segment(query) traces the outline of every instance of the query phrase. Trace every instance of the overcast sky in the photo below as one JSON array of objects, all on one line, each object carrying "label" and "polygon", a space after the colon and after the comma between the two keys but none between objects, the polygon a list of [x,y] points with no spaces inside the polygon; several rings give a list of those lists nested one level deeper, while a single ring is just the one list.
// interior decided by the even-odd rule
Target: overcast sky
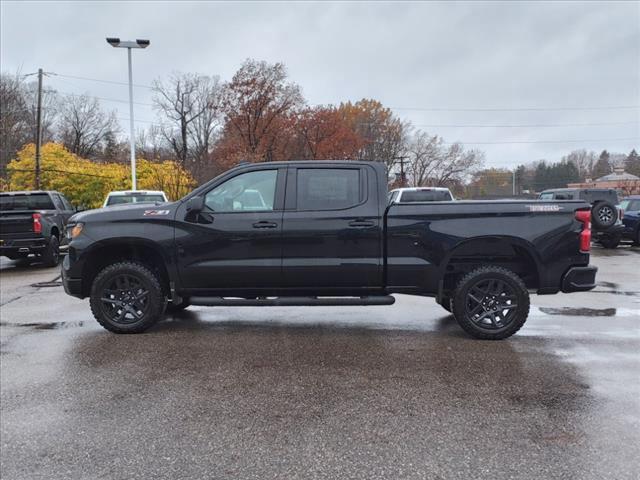
[{"label": "overcast sky", "polygon": [[[535,2],[385,3],[340,3],[88,2],[1,2],[1,71],[31,73],[41,66],[46,72],[126,82],[126,52],[106,45],[105,36],[117,36],[123,39],[150,38],[149,49],[134,51],[134,83],[145,85],[174,71],[195,72],[229,79],[247,57],[286,64],[291,80],[301,85],[308,103],[335,103],[367,97],[377,99],[418,128],[487,152],[487,165],[507,167],[544,158],[553,161],[575,148],[627,152],[640,144],[640,2],[587,2],[539,3]],[[127,86],[50,76],[45,79],[45,86],[67,93],[83,93],[114,100],[127,100]],[[156,118],[151,107],[136,104],[135,115],[141,128]],[[117,109],[119,118],[128,118],[127,104],[104,100],[104,108]],[[151,103],[151,90],[138,86],[134,93],[136,102]],[[553,142],[559,143],[512,143],[482,144],[486,142]]]}]

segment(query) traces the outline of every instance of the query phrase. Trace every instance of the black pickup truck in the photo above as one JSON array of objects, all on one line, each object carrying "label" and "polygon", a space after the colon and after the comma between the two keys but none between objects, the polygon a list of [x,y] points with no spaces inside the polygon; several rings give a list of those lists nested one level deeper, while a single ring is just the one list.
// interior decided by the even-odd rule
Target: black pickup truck
[{"label": "black pickup truck", "polygon": [[0,193],[0,254],[13,260],[28,261],[30,254],[34,254],[41,259],[45,266],[55,266],[59,264],[59,255],[60,243],[63,242],[68,219],[76,212],[64,195],[55,191],[18,191]]},{"label": "black pickup truck", "polygon": [[116,333],[142,332],[160,319],[166,308],[176,310],[189,306],[391,305],[396,299],[389,294],[398,293],[435,297],[438,303],[453,313],[463,329],[474,337],[497,340],[514,334],[524,323],[529,313],[529,292],[544,294],[590,290],[595,286],[596,267],[589,266],[590,230],[590,206],[582,201],[472,201],[387,204],[387,178],[382,163],[344,161],[258,163],[237,167],[203,185],[179,201],[170,204],[115,207],[76,214],[69,223],[69,253],[63,264],[63,280],[66,293],[81,298],[90,297],[91,310],[101,326]]}]

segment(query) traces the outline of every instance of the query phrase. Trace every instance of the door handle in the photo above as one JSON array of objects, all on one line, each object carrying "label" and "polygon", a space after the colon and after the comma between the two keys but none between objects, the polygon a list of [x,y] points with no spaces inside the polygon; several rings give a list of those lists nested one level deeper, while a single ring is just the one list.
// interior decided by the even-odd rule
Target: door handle
[{"label": "door handle", "polygon": [[253,223],[253,228],[261,229],[262,228],[275,228],[278,226],[277,223],[266,221],[258,221],[260,222]]},{"label": "door handle", "polygon": [[350,221],[348,225],[351,227],[359,228],[360,227],[370,227],[375,225],[376,224],[372,221],[367,221],[363,219],[355,219],[357,220]]}]

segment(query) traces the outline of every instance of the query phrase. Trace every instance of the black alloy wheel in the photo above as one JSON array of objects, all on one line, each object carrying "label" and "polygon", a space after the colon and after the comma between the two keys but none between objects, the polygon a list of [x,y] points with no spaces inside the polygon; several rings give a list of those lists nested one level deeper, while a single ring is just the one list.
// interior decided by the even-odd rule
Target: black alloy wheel
[{"label": "black alloy wheel", "polygon": [[160,320],[164,312],[166,304],[166,298],[160,285],[159,276],[145,265],[132,262],[122,262],[107,266],[100,272],[93,281],[90,298],[90,304],[92,312],[97,321],[106,329],[116,333],[139,333],[147,329]]},{"label": "black alloy wheel", "polygon": [[504,339],[516,333],[526,321],[529,311],[529,294],[527,288],[523,282],[516,274],[509,270],[501,267],[486,266],[477,268],[464,276],[459,282],[452,301],[453,312],[459,324],[467,333],[476,338],[485,339]]},{"label": "black alloy wheel", "polygon": [[134,323],[142,319],[147,312],[149,306],[148,301],[149,292],[140,279],[133,275],[123,273],[112,277],[107,285],[102,291],[102,311],[112,322],[120,324],[129,324]]}]

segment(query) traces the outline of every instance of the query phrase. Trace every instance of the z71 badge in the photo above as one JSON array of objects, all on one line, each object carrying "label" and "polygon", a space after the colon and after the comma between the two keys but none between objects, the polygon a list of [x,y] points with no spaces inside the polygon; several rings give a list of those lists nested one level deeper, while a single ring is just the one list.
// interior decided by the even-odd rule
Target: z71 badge
[{"label": "z71 badge", "polygon": [[145,210],[143,214],[143,216],[160,216],[169,215],[170,211],[171,210]]}]

